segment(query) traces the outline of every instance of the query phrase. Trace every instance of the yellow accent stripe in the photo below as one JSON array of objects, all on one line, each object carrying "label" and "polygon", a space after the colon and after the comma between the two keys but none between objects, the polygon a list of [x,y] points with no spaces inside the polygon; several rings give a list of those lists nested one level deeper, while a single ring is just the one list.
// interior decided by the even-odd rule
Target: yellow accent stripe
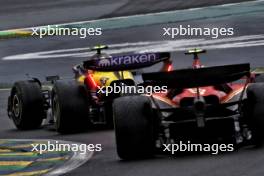
[{"label": "yellow accent stripe", "polygon": [[33,152],[13,152],[11,153],[0,153],[0,156],[17,156],[15,155],[24,156],[31,156],[37,154]]},{"label": "yellow accent stripe", "polygon": [[6,149],[0,149],[0,153],[7,152],[12,152],[12,150]]},{"label": "yellow accent stripe", "polygon": [[17,172],[12,174],[6,175],[9,176],[28,176],[39,175],[44,174],[50,171],[50,169],[47,169],[43,170],[29,172]]},{"label": "yellow accent stripe", "polygon": [[15,35],[31,35],[32,33],[32,31],[28,31],[18,30],[10,30],[7,32],[13,32],[17,34]]},{"label": "yellow accent stripe", "polygon": [[33,32],[25,31],[16,31],[17,34],[24,35],[31,35],[32,33]]},{"label": "yellow accent stripe", "polygon": [[32,161],[0,161],[0,166],[15,166],[13,165],[18,166],[26,166],[32,163]]}]

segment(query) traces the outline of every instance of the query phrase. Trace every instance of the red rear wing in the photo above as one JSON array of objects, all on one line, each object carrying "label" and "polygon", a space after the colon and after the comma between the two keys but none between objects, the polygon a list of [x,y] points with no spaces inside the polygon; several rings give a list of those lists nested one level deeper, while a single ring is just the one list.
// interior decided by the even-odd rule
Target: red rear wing
[{"label": "red rear wing", "polygon": [[247,63],[243,64],[230,65],[220,66],[208,67],[196,69],[188,69],[176,70],[169,72],[165,72],[145,73],[141,75],[145,83],[147,84],[163,86],[165,85],[169,88],[187,88],[207,86],[217,85],[221,84],[235,81],[245,76],[250,76],[250,64]]}]

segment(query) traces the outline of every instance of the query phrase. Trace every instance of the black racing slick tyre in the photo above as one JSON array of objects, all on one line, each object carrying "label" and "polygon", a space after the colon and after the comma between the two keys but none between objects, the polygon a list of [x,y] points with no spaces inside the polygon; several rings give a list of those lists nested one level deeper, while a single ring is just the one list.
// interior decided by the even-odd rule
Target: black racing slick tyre
[{"label": "black racing slick tyre", "polygon": [[116,144],[118,156],[122,159],[127,160],[138,159],[152,157],[154,153],[155,148],[154,131],[154,118],[151,107],[151,103],[149,98],[145,96],[124,96],[126,97],[121,97],[114,100],[113,107],[114,124],[115,130],[116,140]]},{"label": "black racing slick tyre", "polygon": [[44,99],[42,95],[41,87],[38,82],[32,81],[20,81],[15,83],[11,90],[11,95],[9,98],[8,112],[14,123],[17,128],[22,130],[35,129],[40,127],[44,117],[45,119],[44,103]]},{"label": "black racing slick tyre", "polygon": [[248,120],[249,126],[252,132],[252,143],[257,146],[259,146],[263,144],[264,138],[264,93],[263,95],[264,89],[264,83],[252,83],[254,84],[250,84],[247,89],[247,101],[248,99],[247,105],[246,116]]},{"label": "black racing slick tyre", "polygon": [[55,123],[55,127],[58,133],[73,133],[83,131],[88,125],[89,120],[88,113],[89,115],[88,98],[87,93],[85,87],[82,85],[80,85],[74,81],[70,82],[65,82],[59,81],[54,84],[54,85],[52,93],[52,112]]}]

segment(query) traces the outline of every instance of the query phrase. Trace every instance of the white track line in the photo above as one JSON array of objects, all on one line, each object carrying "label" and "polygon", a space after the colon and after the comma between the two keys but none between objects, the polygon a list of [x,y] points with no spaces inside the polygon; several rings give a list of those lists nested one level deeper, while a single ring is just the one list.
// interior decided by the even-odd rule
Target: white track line
[{"label": "white track line", "polygon": [[[203,38],[191,39],[171,40],[151,41],[128,43],[110,44],[108,52],[110,54],[116,54],[132,52],[140,52],[138,53],[146,52],[150,52],[173,51],[183,51],[192,48],[199,47],[213,49],[238,48],[242,47],[263,46],[264,44],[264,34],[257,35],[251,35],[232,37],[228,38],[216,39],[207,39]],[[83,57],[87,57],[93,55],[93,52],[89,52],[89,47],[84,47],[82,48],[65,49],[46,51],[37,52],[22,54],[14,55],[3,57],[2,60],[21,60],[38,59],[61,58]]]},{"label": "white track line", "polygon": [[8,88],[4,88],[0,89],[0,91],[10,91],[12,89]]},{"label": "white track line", "polygon": [[47,176],[52,176],[61,175],[71,171],[77,168],[83,164],[85,163],[92,158],[93,154],[93,152],[89,152],[85,154],[81,154],[80,152],[74,152],[74,154],[71,158],[71,159],[67,161],[61,166],[51,171],[44,175]]}]

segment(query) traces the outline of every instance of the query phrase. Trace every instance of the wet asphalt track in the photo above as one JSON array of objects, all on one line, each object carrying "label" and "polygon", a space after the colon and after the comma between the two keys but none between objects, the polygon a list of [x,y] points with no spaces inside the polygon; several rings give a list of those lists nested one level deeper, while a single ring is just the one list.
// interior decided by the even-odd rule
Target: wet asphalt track
[{"label": "wet asphalt track", "polygon": [[[119,161],[115,152],[114,135],[113,131],[109,130],[101,130],[99,131],[91,129],[84,133],[71,135],[57,135],[51,128],[47,128],[31,131],[20,132],[15,129],[12,123],[7,117],[5,109],[8,91],[0,91],[0,138],[45,138],[67,140],[86,143],[102,143],[103,151],[95,154],[92,159],[82,166],[66,175],[116,176],[120,175],[131,176],[148,176],[146,175],[158,176],[162,175],[197,176],[205,175],[212,176],[260,176],[264,175],[264,149],[256,149],[244,148],[232,153],[217,155],[200,155],[168,156],[162,156],[149,160],[126,162]],[[40,51],[90,46],[98,43],[107,43],[105,44],[157,40],[165,40],[161,35],[161,28],[165,25],[156,25],[152,26],[125,29],[105,32],[104,36],[83,40],[76,37],[70,37],[62,38],[58,37],[46,38],[41,40],[31,39],[13,39],[0,42],[0,58],[10,55]],[[71,72],[70,67],[76,63],[79,63],[83,58],[60,58],[56,59],[31,60],[19,61],[0,61],[0,82],[12,82],[18,79],[22,79],[25,73],[30,73],[37,76],[42,76],[59,73],[64,76],[70,76]],[[203,60],[207,65],[214,65],[245,62],[249,62],[254,66],[264,66],[263,53],[263,46],[256,47],[210,50]],[[262,34],[264,26],[263,13],[258,14],[249,14],[246,16],[232,16],[216,19],[211,19],[181,23],[203,26],[210,24],[214,26],[220,26],[227,25],[237,29],[235,36],[246,35]],[[174,65],[178,67],[188,66],[191,62],[189,58],[184,56],[181,52],[173,53],[174,61]],[[172,26],[177,24],[169,24],[166,26]]]}]

